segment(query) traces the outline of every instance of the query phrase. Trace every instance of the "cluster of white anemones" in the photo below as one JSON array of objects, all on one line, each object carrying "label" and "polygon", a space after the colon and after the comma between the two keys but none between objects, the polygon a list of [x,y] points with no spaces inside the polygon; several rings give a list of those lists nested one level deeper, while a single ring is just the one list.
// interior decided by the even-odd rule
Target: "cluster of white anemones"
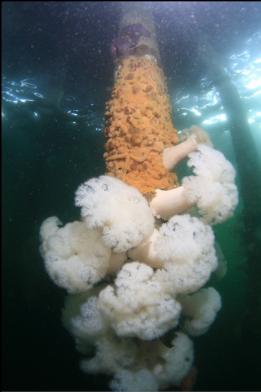
[{"label": "cluster of white anemones", "polygon": [[[111,388],[117,391],[154,391],[180,384],[193,365],[193,344],[189,336],[199,336],[208,330],[221,306],[221,297],[213,287],[203,288],[217,267],[217,260],[214,244],[214,233],[208,223],[218,223],[231,216],[237,203],[237,191],[234,182],[235,174],[233,168],[220,152],[205,144],[196,144],[193,137],[193,143],[184,145],[189,157],[188,166],[193,167],[194,175],[184,179],[181,187],[170,191],[158,191],[150,205],[138,190],[113,177],[103,176],[89,180],[80,186],[76,193],[75,203],[81,208],[82,220],[66,224],[63,228],[57,216],[45,220],[40,228],[41,251],[48,274],[57,285],[67,290],[71,294],[67,297],[63,313],[63,323],[75,339],[77,349],[88,357],[81,362],[81,369],[88,373],[104,373],[112,375]],[[199,217],[182,213],[193,205],[197,205]],[[172,329],[172,336],[167,343],[161,339]],[[156,222],[154,216],[165,219],[166,223]],[[181,157],[185,155],[181,144],[178,149]],[[92,352],[95,347],[95,355],[90,358]]]}]

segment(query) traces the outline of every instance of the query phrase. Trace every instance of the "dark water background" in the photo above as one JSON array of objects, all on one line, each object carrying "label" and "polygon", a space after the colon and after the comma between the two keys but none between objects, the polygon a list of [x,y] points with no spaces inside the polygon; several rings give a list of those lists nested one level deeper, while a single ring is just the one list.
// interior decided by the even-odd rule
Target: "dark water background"
[{"label": "dark water background", "polygon": [[[65,223],[80,218],[73,202],[75,189],[85,180],[104,173],[103,150],[104,138],[102,133],[104,107],[113,83],[113,64],[110,55],[110,43],[117,33],[119,10],[117,2],[3,2],[2,7],[3,36],[2,79],[3,94],[2,107],[2,254],[3,333],[2,338],[3,375],[2,384],[3,390],[106,390],[107,378],[100,375],[95,377],[83,375],[78,366],[80,354],[76,352],[72,338],[61,325],[61,313],[65,292],[54,285],[47,276],[39,252],[39,226],[47,216],[56,215]],[[207,334],[195,339],[195,361],[199,374],[195,390],[261,390],[260,331],[256,331],[258,325],[253,323],[246,327],[246,311],[254,313],[261,309],[249,303],[247,287],[251,278],[248,269],[248,248],[256,245],[249,242],[245,234],[244,211],[244,200],[241,199],[235,217],[214,229],[224,259],[228,265],[228,273],[221,281],[214,277],[211,281],[222,295],[223,307],[216,320]],[[147,4],[154,9],[163,68],[167,77],[171,100],[176,103],[174,122],[179,129],[196,122],[197,118],[191,114],[184,116],[185,110],[178,102],[178,97],[188,93],[200,97],[200,80],[205,77],[205,71],[198,60],[196,43],[200,38],[199,29],[222,59],[241,51],[244,42],[261,31],[261,4],[252,2],[221,2],[217,3],[179,2]],[[208,129],[216,146],[238,167],[228,125],[220,122]],[[257,151],[261,152],[261,130],[259,121],[253,129]],[[253,40],[254,52],[261,57],[260,46]],[[257,230],[255,241],[261,243],[261,232]],[[260,340],[251,340],[252,331]],[[256,155],[256,166],[261,165]],[[200,121],[208,118],[205,113]],[[260,290],[255,296],[261,298]]]}]

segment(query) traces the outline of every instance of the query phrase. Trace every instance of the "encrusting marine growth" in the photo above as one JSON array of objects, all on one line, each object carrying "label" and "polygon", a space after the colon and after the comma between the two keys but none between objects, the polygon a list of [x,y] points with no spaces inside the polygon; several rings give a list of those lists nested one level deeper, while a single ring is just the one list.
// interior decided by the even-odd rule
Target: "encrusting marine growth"
[{"label": "encrusting marine growth", "polygon": [[[233,214],[238,199],[234,169],[221,152],[215,150],[206,134],[201,128],[194,126],[187,130],[187,137],[179,144],[176,130],[172,125],[169,101],[156,43],[153,23],[147,12],[130,3],[124,7],[119,37],[113,41],[112,51],[116,64],[115,85],[106,109],[107,122],[105,132],[107,138],[104,155],[107,171],[106,175],[90,179],[78,187],[75,197],[75,205],[81,208],[81,220],[62,225],[57,217],[50,217],[43,222],[40,230],[41,250],[47,272],[53,281],[68,292],[63,311],[63,324],[74,337],[77,350],[87,357],[80,362],[80,368],[87,373],[102,373],[112,375],[110,386],[114,391],[155,391],[168,388],[191,391],[196,377],[192,337],[206,333],[221,307],[221,297],[213,287],[204,287],[218,265],[211,225],[223,222]],[[173,169],[185,157],[193,175],[183,178],[180,187]]]},{"label": "encrusting marine growth", "polygon": [[168,171],[163,162],[162,155],[165,148],[177,143],[178,139],[176,131],[173,127],[170,112],[170,104],[167,96],[163,73],[151,55],[140,57],[131,56],[122,60],[118,67],[116,83],[113,89],[111,100],[107,104],[107,109],[105,113],[107,120],[106,133],[107,139],[104,156],[108,173],[135,187],[142,193],[146,195],[152,192],[157,188],[164,189],[171,189],[176,183],[176,175]]}]

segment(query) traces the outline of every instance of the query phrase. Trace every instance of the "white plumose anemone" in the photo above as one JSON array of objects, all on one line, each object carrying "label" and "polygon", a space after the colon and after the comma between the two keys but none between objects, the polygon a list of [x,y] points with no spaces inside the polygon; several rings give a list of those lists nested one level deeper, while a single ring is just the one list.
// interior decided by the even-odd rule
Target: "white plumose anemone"
[{"label": "white plumose anemone", "polygon": [[43,222],[40,229],[41,247],[41,253],[44,259],[46,269],[51,279],[59,286],[66,289],[69,293],[75,293],[89,290],[94,284],[103,279],[106,274],[109,267],[109,262],[111,255],[111,250],[106,247],[103,242],[99,231],[87,229],[83,222],[74,222],[66,224],[64,227],[58,227],[61,223],[57,217],[50,217]]},{"label": "white plumose anemone", "polygon": [[174,216],[166,223],[161,226],[159,230],[155,230],[150,238],[136,248],[129,252],[129,257],[134,257],[138,260],[151,266],[158,269],[154,276],[160,280],[163,288],[172,294],[194,292],[203,286],[209,278],[211,273],[217,268],[217,260],[214,245],[214,235],[210,226],[205,224],[199,219],[186,214]]},{"label": "white plumose anemone", "polygon": [[203,223],[199,219],[186,214],[187,215],[179,215],[174,217],[160,228],[160,234],[155,243],[155,247],[162,260],[164,261],[164,267],[156,272],[156,276],[162,280],[162,284],[168,287],[169,292],[174,294],[181,293],[191,293],[201,288],[208,280],[211,274],[217,267],[217,260],[214,245],[214,235],[211,227]]},{"label": "white plumose anemone", "polygon": [[205,131],[201,128],[197,126],[193,125],[190,129],[184,129],[183,132],[188,137],[184,141],[174,146],[165,148],[163,152],[163,161],[164,165],[168,170],[172,170],[182,159],[186,158],[189,154],[197,149],[199,144],[206,144],[212,146],[210,139]]},{"label": "white plumose anemone", "polygon": [[107,331],[109,327],[97,306],[97,295],[104,285],[99,285],[85,293],[67,295],[62,313],[62,321],[64,326],[75,339],[76,349],[83,354],[89,354],[92,346],[95,344],[96,339],[104,335]]},{"label": "white plumose anemone", "polygon": [[131,337],[138,337],[145,340],[152,340],[162,335],[171,328],[177,325],[181,309],[180,305],[177,301],[164,291],[163,286],[154,276],[154,272],[152,268],[141,263],[135,262],[125,264],[117,276],[114,286],[108,286],[100,292],[98,305],[118,336]]},{"label": "white plumose anemone", "polygon": [[220,294],[212,287],[204,288],[193,294],[181,296],[179,299],[182,305],[182,310],[184,317],[185,315],[184,329],[189,335],[194,336],[199,336],[207,332],[209,328],[214,321],[218,312],[221,308],[222,304]]},{"label": "white plumose anemone", "polygon": [[126,252],[129,249],[136,246],[153,232],[154,224],[154,218],[147,201],[137,189],[128,185],[116,178],[109,176],[99,176],[101,177],[91,179],[80,186],[76,193],[75,200],[76,206],[81,207],[81,215],[87,227],[91,229],[99,229],[102,233],[103,242],[116,253]]},{"label": "white plumose anemone", "polygon": [[193,343],[191,339],[186,335],[184,333],[178,332],[172,342],[172,347],[170,348],[162,346],[161,350],[159,350],[159,356],[161,359],[160,363],[154,367],[153,372],[159,384],[160,388],[165,388],[170,385],[180,385],[181,381],[187,374],[191,368],[194,360],[194,356]]},{"label": "white plumose anemone", "polygon": [[152,200],[150,205],[155,216],[167,220],[176,214],[184,213],[194,205],[196,205],[201,216],[204,222],[212,224],[220,223],[231,217],[238,202],[238,192],[235,183],[235,171],[229,160],[228,162],[222,153],[204,144],[197,145],[197,150],[189,154],[188,166],[192,168],[194,175],[184,178],[180,187],[167,191],[157,190],[156,195]]},{"label": "white plumose anemone", "polygon": [[195,175],[184,179],[182,183],[185,190],[185,196],[190,203],[196,204],[205,222],[214,224],[223,222],[233,214],[235,208],[238,203],[238,192],[235,183],[235,170],[229,161],[224,156],[221,152],[203,144],[198,147],[198,150],[190,154],[189,157],[188,166],[192,167]]},{"label": "white plumose anemone", "polygon": [[96,354],[90,359],[85,359],[81,361],[80,365],[81,369],[85,372],[94,374],[102,372],[108,374],[113,374],[118,371],[124,369],[130,369],[135,366],[137,358],[138,349],[136,344],[131,341],[126,339],[122,339],[110,333],[108,333],[95,340]]}]

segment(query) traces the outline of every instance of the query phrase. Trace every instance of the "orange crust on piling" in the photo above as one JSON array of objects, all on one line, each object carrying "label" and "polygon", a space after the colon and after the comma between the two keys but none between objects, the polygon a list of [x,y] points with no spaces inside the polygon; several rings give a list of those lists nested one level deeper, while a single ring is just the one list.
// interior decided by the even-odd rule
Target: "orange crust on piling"
[{"label": "orange crust on piling", "polygon": [[177,186],[177,179],[175,174],[168,171],[163,165],[162,154],[163,149],[178,143],[177,131],[172,125],[170,104],[162,71],[152,58],[130,56],[119,63],[111,99],[106,103],[106,126],[105,130],[106,140],[104,156],[107,174],[114,176],[135,187],[146,196],[152,195],[156,189],[171,189]]}]

